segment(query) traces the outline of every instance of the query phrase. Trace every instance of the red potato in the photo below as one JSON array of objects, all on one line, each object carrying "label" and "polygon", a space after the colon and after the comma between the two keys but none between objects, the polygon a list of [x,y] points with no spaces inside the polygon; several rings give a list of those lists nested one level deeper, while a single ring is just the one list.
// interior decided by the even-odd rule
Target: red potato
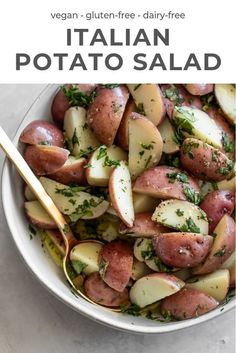
[{"label": "red potato", "polygon": [[215,122],[220,129],[221,129],[222,133],[223,150],[226,155],[231,157],[232,159],[234,152],[235,149],[234,144],[234,132],[225,118],[224,114],[222,112],[219,108],[214,107],[210,107],[210,108],[206,110],[206,112]]},{"label": "red potato", "polygon": [[67,185],[71,183],[75,183],[81,185],[86,183],[86,179],[85,174],[86,169],[84,168],[87,162],[88,161],[84,158],[77,159],[72,156],[70,156],[63,166],[58,170],[54,173],[50,174],[50,178],[59,182],[63,184]]},{"label": "red potato", "polygon": [[152,237],[155,235],[160,235],[160,234],[168,231],[168,228],[165,227],[158,224],[151,219],[152,215],[152,213],[146,212],[142,213],[135,214],[135,218],[134,223],[132,227],[128,227],[123,223],[120,224],[119,231],[120,234],[125,234],[129,235],[133,237]]},{"label": "red potato", "polygon": [[20,136],[20,141],[27,144],[32,145],[42,144],[47,145],[51,145],[60,147],[64,147],[64,137],[62,131],[59,129],[54,125],[49,122],[42,120],[35,120],[28,124],[23,131]]},{"label": "red potato", "polygon": [[109,194],[112,206],[119,217],[127,226],[131,227],[133,224],[135,216],[134,211],[132,189],[130,173],[128,167],[124,161],[121,161],[119,165],[113,170],[111,175],[109,179]]},{"label": "red potato", "polygon": [[180,268],[189,268],[194,267],[201,263],[205,259],[209,252],[211,248],[213,241],[213,237],[206,235],[191,233],[183,233],[168,233],[162,234],[153,238],[153,244],[156,254],[160,258],[162,262],[170,266]]},{"label": "red potato", "polygon": [[117,145],[119,146],[123,149],[127,151],[128,151],[129,147],[128,130],[128,123],[130,114],[137,111],[137,108],[132,98],[129,98],[120,124],[119,128],[117,132],[116,139]]},{"label": "red potato", "polygon": [[[53,100],[51,108],[51,112],[54,122],[60,126],[64,125],[63,124],[65,112],[69,109],[71,105],[70,104],[68,99],[65,95],[62,89],[60,89],[55,96]],[[78,84],[76,85],[78,89],[78,90],[86,94],[89,94],[95,89],[96,85],[94,84]],[[71,87],[71,84],[66,84],[64,87],[67,89]]]},{"label": "red potato", "polygon": [[176,178],[171,177],[176,174],[181,176],[182,174],[187,175],[188,185],[193,188],[196,193],[200,191],[198,183],[195,179],[179,169],[167,166],[157,166],[146,171],[140,176],[136,180],[133,187],[133,191],[139,193],[149,195],[156,198],[165,199],[172,199],[187,200],[183,190],[183,183]]},{"label": "red potato", "polygon": [[213,92],[214,86],[213,84],[185,84],[184,86],[189,93],[193,95],[201,96],[207,94],[211,92]]},{"label": "red potato", "polygon": [[165,98],[165,100],[164,98],[167,113],[170,118],[171,118],[173,113],[174,107],[175,105],[182,106],[180,105],[192,107],[200,109],[202,108],[202,103],[199,97],[195,96],[189,94],[182,85],[163,84],[165,85],[161,85],[161,89]]},{"label": "red potato", "polygon": [[96,303],[109,307],[118,307],[122,304],[127,304],[129,300],[129,297],[127,288],[124,289],[123,292],[119,292],[111,288],[103,281],[98,272],[93,272],[93,273],[89,275],[86,279],[84,283],[84,287],[86,296]]},{"label": "red potato", "polygon": [[226,213],[230,215],[231,215],[234,209],[235,205],[235,196],[233,192],[228,190],[217,190],[207,194],[199,206],[203,210],[204,210],[207,215],[209,222],[209,233],[211,234],[221,219]]},{"label": "red potato", "polygon": [[176,293],[162,300],[160,308],[161,312],[164,316],[167,314],[177,320],[182,320],[194,318],[202,315],[216,308],[219,304],[214,298],[193,288],[184,288]]},{"label": "red potato", "polygon": [[107,285],[112,288],[119,292],[123,292],[128,283],[132,273],[133,259],[133,253],[132,248],[127,242],[119,240],[115,240],[105,245],[102,249],[100,253],[100,258],[99,271],[102,278]]},{"label": "red potato", "polygon": [[221,267],[221,266],[231,255],[235,251],[236,233],[236,229],[234,220],[227,214],[225,214],[218,224],[214,230],[215,239],[212,247],[207,257],[204,262],[192,270],[192,274],[206,274],[214,271]]},{"label": "red potato", "polygon": [[97,88],[96,92],[96,96],[94,100],[89,107],[87,113],[87,117],[90,127],[100,142],[110,147],[113,143],[123,115],[129,96],[129,92],[126,86],[122,85],[117,86],[119,87],[111,88],[106,88],[101,86]]},{"label": "red potato", "polygon": [[55,222],[47,213],[38,201],[28,201],[24,203],[24,205],[26,214],[31,223],[39,228],[44,229],[56,229],[57,227],[56,223]]},{"label": "red potato", "polygon": [[44,175],[56,172],[64,165],[68,158],[69,152],[68,150],[55,146],[50,146],[36,145],[34,146],[28,146],[24,153],[24,158],[28,164],[35,174],[40,175]]},{"label": "red potato", "polygon": [[35,195],[31,190],[29,186],[26,183],[24,186],[24,196],[27,201],[33,201],[37,200],[36,196]]},{"label": "red potato", "polygon": [[186,138],[183,143],[180,150],[181,152],[180,157],[182,166],[187,170],[191,172],[195,176],[203,180],[212,181],[219,181],[230,178],[233,172],[234,163],[224,154],[219,150],[206,143],[201,141],[194,138]]}]

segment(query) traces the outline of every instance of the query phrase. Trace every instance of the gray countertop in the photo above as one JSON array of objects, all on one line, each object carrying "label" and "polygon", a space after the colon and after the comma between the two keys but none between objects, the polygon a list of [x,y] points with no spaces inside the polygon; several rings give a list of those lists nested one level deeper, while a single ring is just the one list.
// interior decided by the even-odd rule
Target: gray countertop
[{"label": "gray countertop", "polygon": [[[122,333],[97,324],[73,311],[55,298],[34,278],[26,267],[19,255],[14,244],[4,217],[2,206],[0,206],[0,353],[61,353],[68,352],[73,353],[77,352],[116,353],[122,352],[136,353],[149,352],[168,353],[172,352],[179,353],[234,353],[235,341],[234,333],[235,323],[233,312],[229,312],[213,320],[198,326],[174,333],[148,336]],[[16,130],[22,120],[25,113],[44,85],[0,85],[0,124],[12,138]],[[0,171],[2,168],[3,156],[0,152]]]}]

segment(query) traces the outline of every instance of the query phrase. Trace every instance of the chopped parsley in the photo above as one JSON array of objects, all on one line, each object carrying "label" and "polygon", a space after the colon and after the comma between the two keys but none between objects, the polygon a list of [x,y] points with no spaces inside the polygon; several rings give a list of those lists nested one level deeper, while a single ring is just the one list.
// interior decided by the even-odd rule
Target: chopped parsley
[{"label": "chopped parsley", "polygon": [[214,254],[215,257],[221,257],[225,255],[226,253],[226,247],[225,244],[222,248],[215,253]]},{"label": "chopped parsley", "polygon": [[127,314],[135,316],[140,316],[141,314],[141,309],[138,305],[134,304],[132,304],[128,306],[124,304],[121,304],[120,307],[121,312]]},{"label": "chopped parsley", "polygon": [[72,145],[73,149],[76,144],[79,145],[79,142],[76,131],[76,129],[75,127],[73,135],[71,139],[71,140]]},{"label": "chopped parsley", "polygon": [[217,182],[211,182],[211,183],[213,190],[218,190],[218,187]]},{"label": "chopped parsley", "polygon": [[179,91],[177,87],[173,86],[172,86],[169,88],[165,89],[164,94],[165,97],[167,98],[176,105],[182,105],[183,101],[184,103],[184,98]]},{"label": "chopped parsley", "polygon": [[176,115],[172,120],[173,124],[175,125],[176,131],[179,136],[183,136],[183,132],[187,132],[188,134],[192,135],[193,126],[192,123],[196,120],[193,113],[189,113],[189,112],[184,110],[182,107],[177,107],[176,105],[175,110],[182,116]]},{"label": "chopped parsley", "polygon": [[173,172],[171,173],[167,173],[166,175],[168,178],[170,183],[174,183],[175,181],[179,181],[183,183],[188,183],[188,177],[185,173],[177,172]]},{"label": "chopped parsley", "polygon": [[106,156],[107,156],[107,147],[100,147],[99,152],[97,156],[97,160],[99,160]]},{"label": "chopped parsley", "polygon": [[141,143],[141,147],[145,150],[150,150],[154,148],[153,144],[154,143],[156,142],[151,142],[153,143],[148,144]]},{"label": "chopped parsley", "polygon": [[177,209],[176,212],[177,216],[178,216],[180,217],[184,215],[184,211],[182,211],[179,209]]},{"label": "chopped parsley", "polygon": [[184,184],[183,186],[183,190],[184,194],[189,202],[191,202],[197,205],[200,203],[200,194],[194,190],[194,188],[188,185]]},{"label": "chopped parsley", "polygon": [[144,260],[149,260],[156,256],[156,254],[154,250],[151,245],[150,243],[149,249],[141,251],[141,255]]},{"label": "chopped parsley", "polygon": [[64,234],[68,234],[70,232],[70,228],[68,224],[65,224],[63,228],[63,230]]},{"label": "chopped parsley", "polygon": [[87,150],[80,149],[79,153],[76,155],[76,159],[79,159],[85,157],[83,158],[87,158],[89,154],[90,155],[94,150],[95,149],[91,146],[89,146]]},{"label": "chopped parsley", "polygon": [[194,155],[192,151],[192,148],[197,148],[199,147],[199,143],[195,142],[191,141],[193,142],[185,143],[182,145],[182,150],[184,154],[188,154],[188,155],[190,159],[194,159]]},{"label": "chopped parsley", "polygon": [[177,168],[180,167],[180,159],[178,155],[165,155],[165,161],[167,165]]},{"label": "chopped parsley", "polygon": [[233,141],[229,139],[228,135],[226,133],[222,132],[222,142],[225,152],[232,153],[234,150],[234,145]]},{"label": "chopped parsley", "polygon": [[96,207],[102,202],[103,202],[103,199],[98,199],[100,200],[96,201],[92,198],[88,200],[86,199],[85,199],[82,204],[78,205],[75,210],[72,214],[68,215],[71,221],[74,222],[78,221],[81,217],[92,217],[93,215],[92,209]]},{"label": "chopped parsley", "polygon": [[36,237],[37,231],[30,223],[28,227],[29,231],[30,240],[32,240],[35,235]]},{"label": "chopped parsley", "polygon": [[68,88],[67,88],[64,86],[61,87],[61,89],[65,95],[68,100],[70,105],[73,106],[80,106],[86,108],[93,102],[96,96],[96,91],[94,90],[90,93],[86,93],[82,91],[81,92],[77,86],[78,85],[72,85]]},{"label": "chopped parsley", "polygon": [[207,94],[200,97],[200,98],[203,104],[202,109],[203,111],[207,111],[208,109],[214,105],[214,94],[210,93]]},{"label": "chopped parsley", "polygon": [[[79,260],[72,260],[71,262],[73,267],[77,274],[80,274],[88,265]],[[72,251],[73,253],[73,250]]]},{"label": "chopped parsley", "polygon": [[151,154],[146,160],[145,167],[146,168],[147,168],[152,158]]},{"label": "chopped parsley", "polygon": [[145,116],[146,115],[144,107],[144,104],[142,103],[138,103],[137,107],[138,113],[139,113]]},{"label": "chopped parsley", "polygon": [[217,150],[213,150],[211,156],[211,160],[215,162],[218,162],[218,151]]},{"label": "chopped parsley", "polygon": [[180,228],[181,231],[183,232],[187,232],[200,233],[200,229],[195,223],[191,217],[190,216],[187,220],[186,218],[186,224],[183,224]]},{"label": "chopped parsley", "polygon": [[104,167],[118,166],[120,165],[120,161],[116,160],[113,160],[111,159],[107,156],[106,156],[104,161],[103,164]]},{"label": "chopped parsley", "polygon": [[232,160],[230,160],[226,163],[228,164],[224,167],[220,167],[218,170],[219,173],[225,176],[229,174],[233,169],[234,168],[234,164]]}]

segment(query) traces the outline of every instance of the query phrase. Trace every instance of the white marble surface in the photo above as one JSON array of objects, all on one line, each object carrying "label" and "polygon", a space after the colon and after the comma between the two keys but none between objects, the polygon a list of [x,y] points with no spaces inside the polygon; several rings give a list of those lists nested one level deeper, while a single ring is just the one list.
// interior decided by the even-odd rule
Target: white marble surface
[{"label": "white marble surface", "polygon": [[[100,353],[118,353],[123,352],[136,353],[149,352],[168,353],[172,352],[179,353],[234,353],[235,341],[234,335],[235,323],[233,312],[229,312],[216,319],[198,326],[174,333],[148,336],[122,333],[102,326],[91,321],[68,308],[46,291],[31,274],[22,261],[14,245],[3,214],[2,206],[0,206],[0,353],[62,353],[66,352],[73,353],[88,353],[93,352]],[[43,85],[0,85],[0,124],[12,138],[16,129],[23,118],[24,114],[34,99],[43,88]],[[3,156],[0,151],[0,171],[2,168]]]}]

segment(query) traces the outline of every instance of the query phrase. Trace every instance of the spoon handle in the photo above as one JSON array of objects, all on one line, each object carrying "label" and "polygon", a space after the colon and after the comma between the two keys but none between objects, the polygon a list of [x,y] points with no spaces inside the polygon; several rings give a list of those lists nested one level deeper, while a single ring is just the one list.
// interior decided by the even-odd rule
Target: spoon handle
[{"label": "spoon handle", "polygon": [[34,174],[22,156],[14,145],[0,125],[0,146],[7,156],[15,166],[19,173],[35,195],[47,212],[55,222],[63,237],[66,247],[66,249],[71,247],[76,241],[73,234],[70,229],[64,217],[61,213],[56,206],[53,201],[46,192],[40,182]]}]

